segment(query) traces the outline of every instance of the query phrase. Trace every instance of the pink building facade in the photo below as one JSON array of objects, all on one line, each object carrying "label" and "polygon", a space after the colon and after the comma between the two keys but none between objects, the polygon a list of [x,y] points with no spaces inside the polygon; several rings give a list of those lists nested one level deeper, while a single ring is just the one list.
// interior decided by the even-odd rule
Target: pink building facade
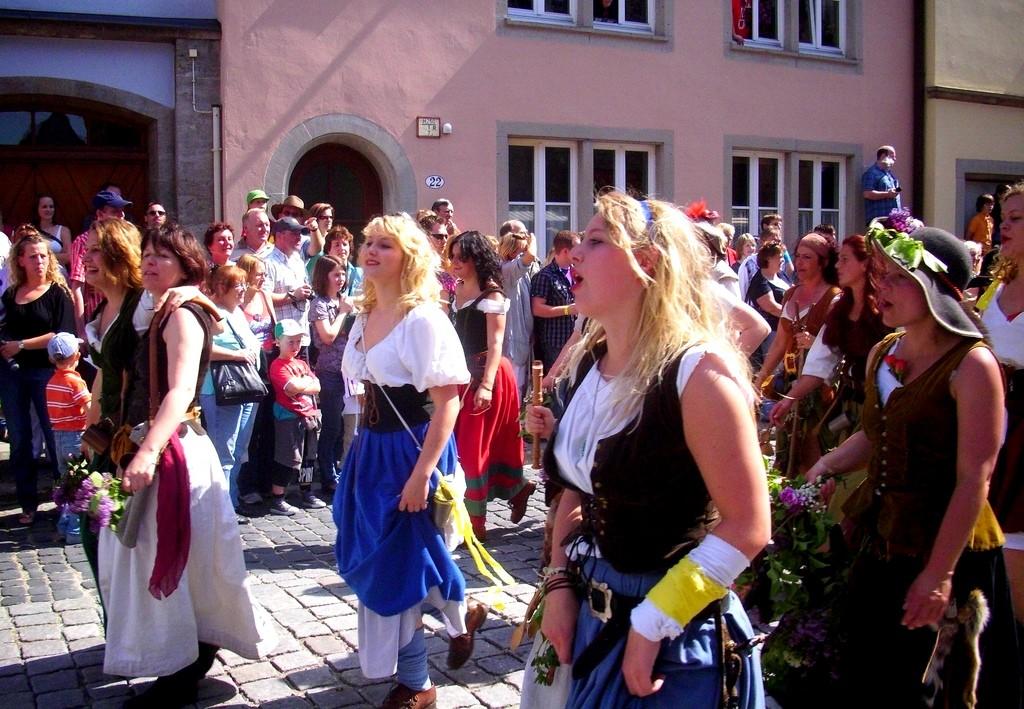
[{"label": "pink building facade", "polygon": [[276,198],[294,192],[310,202],[331,201],[340,221],[355,231],[374,213],[427,207],[440,196],[454,201],[459,226],[493,233],[507,217],[524,218],[546,245],[557,228],[581,229],[591,215],[593,189],[613,185],[677,202],[703,198],[741,231],[757,232],[758,214],[782,212],[788,241],[819,222],[834,222],[841,234],[856,233],[864,226],[860,178],[881,143],[897,146],[904,202],[912,206],[912,2],[866,3],[856,0],[686,0],[395,0],[391,2],[297,2],[281,0],[220,0],[224,211],[229,220],[242,214],[245,192],[259,186]]}]

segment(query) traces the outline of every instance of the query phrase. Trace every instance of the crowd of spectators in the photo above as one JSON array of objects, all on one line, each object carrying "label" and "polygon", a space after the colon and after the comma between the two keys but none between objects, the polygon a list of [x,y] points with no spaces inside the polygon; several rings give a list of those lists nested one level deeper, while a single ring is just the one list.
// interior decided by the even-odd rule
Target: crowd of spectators
[{"label": "crowd of spectators", "polygon": [[[196,620],[212,633],[232,622],[241,633],[211,644],[173,632],[174,613],[201,613],[205,591],[191,587],[171,606],[154,607],[127,570],[148,553],[157,586],[168,596],[187,580],[156,546],[131,550],[62,509],[56,524],[68,544],[83,542],[105,602],[137,605],[140,615],[108,629],[108,672],[161,676],[161,690],[188,701],[219,646],[257,657],[269,638],[261,612],[246,601],[237,527],[262,514],[292,516],[331,505],[339,528],[339,566],[360,597],[361,654],[364,627],[383,629],[360,662],[370,677],[397,663],[400,683],[393,699],[427,707],[431,696],[422,641],[414,588],[394,590],[411,604],[392,610],[367,572],[387,549],[381,530],[395,526],[398,558],[425,548],[443,578],[427,595],[451,623],[450,667],[464,663],[487,609],[464,599],[464,581],[431,527],[406,529],[397,513],[425,513],[438,470],[462,477],[473,536],[486,542],[489,502],[505,500],[517,524],[537,486],[525,469],[521,413],[532,388],[531,363],[541,362],[547,407],[527,409],[527,428],[539,438],[559,438],[549,447],[545,589],[562,590],[567,567],[656,598],[664,583],[723,587],[711,602],[730,604],[726,589],[764,544],[758,505],[736,506],[720,481],[762,490],[752,471],[721,471],[711,459],[753,461],[747,427],[733,414],[748,405],[757,409],[761,444],[786,479],[850,474],[859,486],[846,507],[872,544],[890,544],[865,489],[884,500],[890,525],[910,525],[910,507],[886,496],[887,434],[883,411],[910,366],[914,378],[941,366],[951,382],[961,361],[992,387],[929,382],[926,394],[953,417],[977,412],[977,397],[1006,398],[1006,446],[972,443],[971,471],[954,470],[931,515],[983,515],[988,474],[995,470],[992,524],[980,519],[974,532],[992,543],[967,549],[991,567],[989,594],[1012,593],[1019,618],[1024,582],[1020,481],[1021,310],[1022,185],[980,197],[963,239],[904,220],[892,146],[883,146],[861,182],[870,223],[864,234],[839,235],[824,223],[805,234],[786,233],[780,214],[762,214],[757,234],[738,233],[702,201],[682,207],[608,191],[597,197],[598,214],[584,232],[550,233],[547,254],[525,223],[511,219],[493,236],[455,226],[453,203],[445,198],[416,213],[376,217],[358,236],[334,222],[334,207],[290,195],[274,205],[264,190],[249,191],[238,232],[228,220],[211,223],[199,239],[176,224],[159,201],[147,204],[139,227],[124,218],[132,204],[115,185],[104,185],[92,199],[92,220],[76,238],[58,221],[54,197],[40,194],[32,220],[0,238],[0,390],[22,525],[39,524],[38,470],[66,473],[69,457],[80,452],[139,492],[152,483],[154,471],[196,488],[219,490],[231,508],[181,511],[194,532],[228,540],[189,562],[190,573],[208,573],[211,588],[240,593],[238,617]],[[641,579],[616,572],[617,546],[606,559],[560,545],[571,520],[615,526],[622,520],[587,507],[604,494],[589,486],[589,471],[614,477],[607,458],[594,459],[598,439],[614,441],[616,460],[650,463],[676,443],[657,438],[670,423],[692,467],[684,483],[723,516],[719,528],[698,519],[679,546],[704,565],[681,581],[675,567]],[[970,573],[954,568],[968,527],[934,523],[911,550],[915,560],[933,550],[945,580],[917,562],[854,567],[857,584],[874,583],[894,569],[905,579],[912,628],[938,619],[930,600],[955,596]],[[671,606],[637,606],[632,616],[644,641],[675,648],[681,632],[711,633],[702,619]],[[225,364],[254,371],[263,387],[247,401],[227,400],[213,378]],[[716,406],[735,425],[711,449],[689,429],[690,413]],[[543,627],[562,660],[573,659],[570,625],[579,608],[562,602]],[[877,626],[903,655],[888,669],[903,693],[921,650],[890,627]],[[139,632],[166,633],[165,655],[140,667],[126,650]],[[585,660],[596,673],[572,689],[580,701],[614,681],[604,656]],[[364,529],[366,499],[350,499],[358,490],[376,500],[392,493],[400,506],[379,514],[380,529]],[[357,477],[358,468],[386,467],[396,489],[368,491]],[[115,443],[100,452],[82,434],[108,421]],[[617,439],[634,415],[636,435],[655,446],[644,452]],[[666,396],[683,405],[657,426],[648,419]],[[658,510],[654,481],[640,480],[632,495]],[[652,693],[653,689],[629,673],[615,692]],[[624,634],[613,664],[638,661]],[[993,629],[981,646],[1008,648],[1010,636]],[[148,421],[131,454],[118,439]],[[1001,548],[1005,531],[1006,565],[982,554]],[[1008,606],[994,609],[993,628],[1004,628]],[[747,618],[732,610],[728,621],[745,633]],[[957,459],[955,443],[934,439],[952,461]],[[219,553],[239,558],[213,571]],[[985,693],[996,683],[989,671],[981,677]],[[671,392],[660,377],[672,370]]]}]

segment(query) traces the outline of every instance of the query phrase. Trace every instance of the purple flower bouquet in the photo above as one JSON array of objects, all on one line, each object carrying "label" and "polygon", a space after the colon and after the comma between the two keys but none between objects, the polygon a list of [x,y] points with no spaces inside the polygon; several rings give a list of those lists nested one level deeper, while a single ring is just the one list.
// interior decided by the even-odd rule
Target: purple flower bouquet
[{"label": "purple flower bouquet", "polygon": [[121,489],[121,481],[111,475],[90,471],[88,464],[84,457],[73,457],[69,462],[67,471],[53,491],[53,500],[58,507],[65,508],[71,513],[84,514],[89,518],[90,528],[93,533],[98,533],[101,528],[108,527],[115,531],[123,513],[125,496]]},{"label": "purple flower bouquet", "polygon": [[839,542],[838,528],[821,494],[821,481],[801,485],[772,471],[768,477],[772,508],[773,533],[771,542],[738,583],[750,587],[744,598],[746,605],[757,607],[762,623],[778,622],[763,648],[762,661],[766,690],[786,707],[817,706],[800,700],[819,701],[822,694],[808,689],[815,686],[824,690],[835,682],[838,666],[839,627],[837,609],[841,608],[847,568],[844,545]]}]

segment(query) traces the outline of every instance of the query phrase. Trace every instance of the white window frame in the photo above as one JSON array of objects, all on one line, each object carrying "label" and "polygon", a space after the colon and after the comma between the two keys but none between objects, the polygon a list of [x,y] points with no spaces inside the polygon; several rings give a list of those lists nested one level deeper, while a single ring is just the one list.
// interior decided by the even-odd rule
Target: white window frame
[{"label": "white window frame", "polygon": [[[547,235],[547,206],[569,207],[569,230],[578,231],[576,198],[578,182],[578,155],[579,147],[576,141],[511,138],[507,141],[509,146],[528,146],[533,148],[534,169],[533,200],[534,223],[533,230],[538,242],[538,255],[546,254],[549,247]],[[569,148],[569,202],[546,202],[546,148]],[[518,206],[521,210],[532,203],[508,201],[509,212]]]},{"label": "white window frame", "polygon": [[625,20],[625,0],[619,0],[618,5],[618,16],[615,22],[593,19],[593,27],[596,29],[604,29],[646,33],[648,34],[653,33],[655,24],[655,4],[654,0],[646,0],[648,23],[642,23]]},{"label": "white window frame", "polygon": [[526,10],[507,6],[507,16],[511,19],[551,24],[566,25],[575,25],[578,17],[578,0],[569,0],[569,14],[555,13],[545,11],[545,0],[532,0],[533,10]]},{"label": "white window frame", "polygon": [[652,196],[657,194],[656,176],[655,147],[648,144],[616,143],[595,143],[592,150],[605,150],[614,151],[615,155],[614,174],[615,179],[613,186],[620,191],[625,191],[626,187],[625,180],[626,169],[625,164],[626,152],[642,152],[647,154],[647,171],[648,179],[647,194]]},{"label": "white window frame", "polygon": [[749,159],[748,174],[748,195],[746,195],[747,205],[739,204],[736,195],[732,193],[730,203],[730,222],[733,218],[733,211],[737,208],[745,208],[748,212],[748,232],[756,236],[760,229],[760,211],[768,207],[759,204],[759,159],[772,159],[777,161],[778,165],[777,195],[776,193],[777,204],[771,207],[776,213],[783,214],[785,206],[786,168],[785,154],[776,152],[760,151],[735,150],[730,157],[730,163],[734,157],[744,157]]},{"label": "white window frame", "polygon": [[777,38],[760,38],[759,17],[760,17],[759,6],[762,0],[751,0],[752,10],[752,17],[751,38],[745,42],[757,47],[782,48],[785,35],[785,17],[784,6],[787,0],[775,0],[776,4],[776,12]]},{"label": "white window frame", "polygon": [[[845,227],[846,201],[846,161],[843,156],[814,154],[796,154],[797,167],[801,161],[813,162],[812,175],[812,205],[811,209],[800,207],[799,202],[800,184],[795,185],[797,197],[797,225],[799,226],[801,214],[810,212],[812,216],[810,228],[822,223],[821,188],[821,171],[823,162],[835,163],[839,165],[838,176],[838,217],[835,225],[837,237],[841,240],[846,233]],[[797,169],[797,179],[799,182],[799,169]]]},{"label": "white window frame", "polygon": [[799,0],[796,21],[799,28],[799,15],[800,9],[806,3],[810,3],[813,20],[811,28],[812,34],[812,43],[799,42],[799,50],[804,53],[817,53],[833,55],[845,55],[845,45],[847,14],[848,3],[843,0],[839,0],[839,47],[822,46],[822,25],[823,19],[822,4],[823,0]]}]

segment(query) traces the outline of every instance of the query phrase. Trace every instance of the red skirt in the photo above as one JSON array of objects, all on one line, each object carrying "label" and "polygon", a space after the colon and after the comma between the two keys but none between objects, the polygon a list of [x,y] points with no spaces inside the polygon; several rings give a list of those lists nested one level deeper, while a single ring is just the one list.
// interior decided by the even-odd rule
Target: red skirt
[{"label": "red skirt", "polygon": [[502,356],[495,378],[491,406],[483,412],[474,412],[475,382],[460,389],[462,405],[455,427],[455,436],[459,459],[465,473],[467,488],[465,502],[470,515],[480,517],[485,515],[487,501],[495,499],[512,499],[525,485],[523,470],[524,460],[524,445],[520,433],[520,398],[511,363]]}]

